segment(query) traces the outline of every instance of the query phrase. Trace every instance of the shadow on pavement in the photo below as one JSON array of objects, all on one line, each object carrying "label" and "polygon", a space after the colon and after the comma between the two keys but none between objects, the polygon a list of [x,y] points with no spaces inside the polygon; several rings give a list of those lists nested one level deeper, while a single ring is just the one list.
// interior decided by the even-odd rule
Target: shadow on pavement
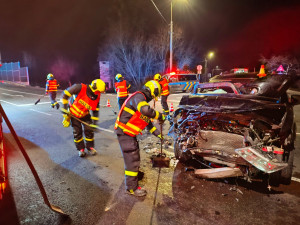
[{"label": "shadow on pavement", "polygon": [[[51,204],[59,206],[70,217],[66,217],[56,213],[49,209],[44,202],[33,176],[26,162],[14,141],[10,142],[11,138],[10,134],[4,134],[8,159],[8,177],[11,189],[11,196],[7,199],[7,203],[12,207],[7,207],[0,213],[13,214],[14,218],[8,218],[8,222],[0,224],[49,224],[53,225],[82,224],[94,224],[101,219],[102,215],[105,211],[105,207],[110,197],[109,189],[106,184],[94,176],[95,167],[88,160],[84,161],[83,168],[75,168],[82,165],[81,158],[77,157],[69,158],[68,162],[64,162],[66,165],[59,165],[53,162],[49,157],[48,153],[33,143],[23,138],[19,137],[31,160],[37,171],[46,191],[48,197]],[[83,172],[80,174],[73,172],[77,169]],[[65,168],[67,164],[70,168],[70,170]]]}]

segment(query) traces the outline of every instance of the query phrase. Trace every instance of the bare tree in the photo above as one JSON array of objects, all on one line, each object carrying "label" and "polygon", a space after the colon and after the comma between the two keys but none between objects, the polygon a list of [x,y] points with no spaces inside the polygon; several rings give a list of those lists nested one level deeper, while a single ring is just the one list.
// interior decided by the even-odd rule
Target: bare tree
[{"label": "bare tree", "polygon": [[260,61],[264,64],[266,65],[266,69],[267,69],[270,71],[276,71],[281,64],[287,72],[291,69],[298,70],[299,70],[299,61],[295,58],[290,56],[286,56],[280,55],[276,56],[274,55],[268,59],[263,56],[261,56]]}]

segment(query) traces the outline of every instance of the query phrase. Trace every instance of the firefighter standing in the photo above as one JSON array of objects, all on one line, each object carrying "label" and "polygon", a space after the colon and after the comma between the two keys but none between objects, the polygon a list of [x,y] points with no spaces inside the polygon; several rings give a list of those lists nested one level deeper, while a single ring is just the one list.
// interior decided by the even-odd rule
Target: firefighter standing
[{"label": "firefighter standing", "polygon": [[59,109],[59,104],[56,100],[57,88],[59,85],[57,82],[56,78],[55,80],[53,74],[49,73],[47,76],[47,79],[45,93],[46,95],[49,94],[49,97],[51,102],[51,106],[52,108],[56,107],[56,109]]},{"label": "firefighter standing", "polygon": [[124,159],[125,169],[125,177],[126,193],[138,196],[144,196],[148,193],[144,189],[138,186],[138,175],[140,164],[140,154],[139,145],[136,137],[146,126],[151,133],[160,138],[163,138],[159,131],[151,122],[150,118],[158,119],[161,123],[165,120],[165,116],[157,111],[151,108],[148,102],[155,98],[159,97],[161,93],[161,87],[157,81],[152,80],[147,82],[142,90],[133,93],[124,103],[118,115],[115,125],[115,132],[117,136]]},{"label": "firefighter standing", "polygon": [[158,81],[161,86],[162,90],[161,97],[161,104],[165,115],[169,115],[169,108],[167,103],[167,99],[169,95],[169,89],[168,80],[165,78],[161,78],[163,77],[159,74],[155,74],[154,79],[154,80]]},{"label": "firefighter standing", "polygon": [[127,99],[128,95],[128,90],[131,86],[129,83],[128,86],[126,81],[121,74],[117,74],[115,77],[115,78],[117,82],[115,84],[115,89],[117,93],[119,109],[121,109],[122,106],[126,99]]},{"label": "firefighter standing", "polygon": [[[95,79],[90,85],[82,84],[75,84],[64,91],[62,96],[63,110],[64,114],[64,118],[62,123],[64,127],[69,127],[70,121],[73,128],[74,141],[80,157],[85,157],[85,147],[91,155],[95,155],[97,152],[94,147],[94,130],[93,126],[96,126],[99,119],[99,109],[100,93],[105,91],[105,83],[100,79]],[[76,119],[77,118],[91,126],[84,124]],[[69,98],[71,98],[70,103],[69,110],[68,112],[68,108]],[[83,133],[84,131],[85,141],[83,139]],[[90,110],[92,111],[92,115],[90,114]]]}]

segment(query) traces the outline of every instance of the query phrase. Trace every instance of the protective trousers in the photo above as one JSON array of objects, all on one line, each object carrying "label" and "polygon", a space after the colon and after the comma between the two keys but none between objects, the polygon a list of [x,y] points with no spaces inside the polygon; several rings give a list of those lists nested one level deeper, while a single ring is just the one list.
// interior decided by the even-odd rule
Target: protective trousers
[{"label": "protective trousers", "polygon": [[49,94],[49,96],[51,103],[52,108],[55,108],[53,107],[59,103],[56,101],[56,91],[50,91]]},{"label": "protective trousers", "polygon": [[120,110],[123,104],[127,98],[129,96],[125,97],[118,97],[118,104]]},{"label": "protective trousers", "polygon": [[[81,122],[72,117],[71,118],[71,123],[73,128],[74,142],[77,149],[78,150],[84,149],[85,147],[88,149],[92,147],[94,147],[94,132],[92,128],[91,127],[81,123]],[[92,124],[91,116],[89,115],[79,119],[89,124]],[[84,131],[85,141],[84,143],[83,137],[83,133]]]},{"label": "protective trousers", "polygon": [[136,137],[132,137],[128,135],[124,134],[120,135],[119,133],[117,136],[119,143],[123,156],[125,167],[125,185],[127,190],[136,190],[138,186],[138,173],[140,165],[140,154],[139,145],[137,140]]},{"label": "protective trousers", "polygon": [[167,103],[167,99],[169,95],[162,95],[161,98],[161,104],[165,115],[169,115],[169,108]]}]

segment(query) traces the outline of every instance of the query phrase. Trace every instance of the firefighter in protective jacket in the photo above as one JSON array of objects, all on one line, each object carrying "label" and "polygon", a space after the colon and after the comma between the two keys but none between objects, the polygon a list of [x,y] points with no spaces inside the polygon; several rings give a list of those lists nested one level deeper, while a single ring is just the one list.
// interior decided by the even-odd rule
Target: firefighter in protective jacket
[{"label": "firefighter in protective jacket", "polygon": [[[99,119],[99,105],[100,97],[101,93],[105,91],[105,83],[100,79],[95,79],[90,85],[82,84],[75,84],[67,89],[63,93],[62,98],[63,110],[62,108],[64,118],[62,123],[64,127],[69,127],[70,121],[73,128],[74,141],[80,157],[85,157],[85,147],[91,155],[95,155],[97,152],[94,147],[94,129]],[[90,113],[91,110],[92,116]]]},{"label": "firefighter in protective jacket", "polygon": [[115,77],[116,80],[115,85],[115,89],[117,93],[119,109],[121,109],[122,106],[126,99],[127,99],[128,95],[128,90],[131,86],[129,83],[128,85],[126,81],[121,74],[117,74]]},{"label": "firefighter in protective jacket", "polygon": [[49,73],[47,76],[47,79],[45,93],[46,95],[49,94],[49,97],[51,102],[51,106],[52,108],[56,107],[56,109],[59,109],[59,104],[56,100],[57,88],[59,85],[57,82],[56,78],[55,80],[53,74]]},{"label": "firefighter in protective jacket", "polygon": [[151,108],[148,102],[155,98],[159,97],[161,93],[161,87],[157,81],[151,80],[145,84],[143,89],[132,94],[124,103],[118,115],[115,125],[115,130],[123,155],[125,167],[125,177],[126,193],[138,196],[145,196],[147,192],[138,186],[138,175],[140,164],[140,155],[138,142],[136,136],[141,133],[144,128],[147,127],[151,133],[160,138],[163,138],[159,130],[151,123],[151,118],[157,119],[161,122],[165,120],[165,116],[157,111]]},{"label": "firefighter in protective jacket", "polygon": [[170,93],[169,90],[168,80],[165,78],[161,78],[163,77],[159,74],[155,74],[154,79],[154,80],[158,81],[161,86],[162,90],[161,97],[161,104],[165,115],[169,115],[169,108],[167,103],[167,99]]}]

